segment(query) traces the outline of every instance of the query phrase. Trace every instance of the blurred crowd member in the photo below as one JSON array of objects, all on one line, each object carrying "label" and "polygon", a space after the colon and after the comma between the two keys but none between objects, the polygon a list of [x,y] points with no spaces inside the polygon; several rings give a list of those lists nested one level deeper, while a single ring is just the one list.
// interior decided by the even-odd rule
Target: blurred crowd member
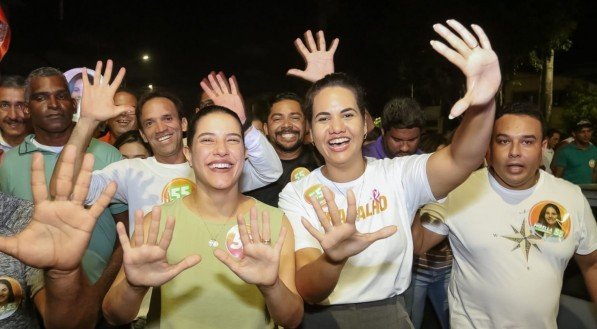
[{"label": "blurred crowd member", "polygon": [[574,141],[564,146],[557,151],[554,159],[551,165],[553,172],[556,177],[561,177],[575,184],[588,184],[597,182],[595,179],[597,175],[597,147],[591,143],[593,128],[592,123],[588,120],[581,120],[575,126],[573,133]]},{"label": "blurred crowd member", "polygon": [[557,129],[551,128],[553,129],[548,129],[546,137],[547,138],[547,142],[546,146],[543,150],[542,160],[542,164],[541,169],[542,169],[551,174],[552,173],[551,166],[555,151],[554,150],[556,146],[559,142],[562,136],[561,131]]},{"label": "blurred crowd member", "polygon": [[[444,202],[425,206],[421,212],[438,220],[422,225],[417,218],[413,224],[414,249],[416,253],[424,252],[448,236],[455,257],[449,291],[450,323],[453,328],[504,328],[524,326],[530,328],[555,328],[564,271],[569,260],[574,257],[582,272],[593,301],[597,300],[597,228],[590,206],[578,187],[539,170],[542,160],[542,147],[546,144],[543,115],[532,104],[516,103],[501,109],[497,113],[488,154],[489,167],[476,171],[461,185],[449,194]],[[547,229],[540,221],[549,203],[559,208],[549,215],[548,221],[559,221],[563,230],[558,239],[539,233]]]},{"label": "blurred crowd member", "polygon": [[277,207],[278,203],[279,193],[289,182],[298,180],[305,176],[312,170],[320,166],[319,161],[311,145],[304,145],[303,141],[305,133],[307,129],[306,122],[301,104],[301,100],[299,96],[290,92],[284,92],[271,97],[268,102],[269,106],[267,117],[267,121],[264,127],[265,133],[276,152],[282,163],[283,173],[277,181],[266,186],[246,193],[246,195],[251,196],[269,205]]},{"label": "blurred crowd member", "polygon": [[26,106],[24,92],[25,94],[25,81],[23,77],[19,76],[3,76],[0,80],[0,150],[7,151],[22,143],[25,137],[30,131],[28,126],[29,112]]},{"label": "blurred crowd member", "polygon": [[[433,49],[460,68],[466,77],[468,90],[464,98],[455,103],[451,113],[452,118],[467,111],[451,145],[430,155],[419,155],[380,160],[363,157],[362,144],[367,130],[364,115],[364,90],[345,74],[329,74],[313,84],[306,96],[305,114],[310,123],[315,145],[325,160],[325,164],[300,180],[287,185],[281,193],[279,204],[288,217],[294,229],[297,271],[296,278],[297,289],[306,303],[302,328],[412,328],[401,294],[405,291],[410,282],[413,252],[410,227],[419,206],[445,196],[462,182],[481,162],[490,138],[495,108],[494,98],[501,80],[498,60],[481,28],[473,24],[478,40],[464,26],[453,20],[448,20],[448,25],[458,32],[460,37],[441,24],[434,25],[434,30],[455,48],[450,48],[438,41],[431,41]],[[300,41],[299,50],[307,61],[312,53],[328,52],[323,33],[318,33],[317,43],[309,31],[305,34],[307,48]]]},{"label": "blurred crowd member", "polygon": [[130,130],[120,135],[115,141],[113,146],[118,149],[125,159],[129,159],[138,158],[144,159],[152,155],[151,149],[149,145],[143,139],[141,135],[138,130]]},{"label": "blurred crowd member", "polygon": [[419,105],[414,99],[408,98],[394,98],[387,103],[384,107],[381,118],[382,130],[382,135],[374,142],[363,147],[363,155],[379,159],[423,153],[418,148],[419,143],[424,123],[422,112]]},{"label": "blurred crowd member", "polygon": [[[91,173],[93,157],[89,156],[85,158],[73,195],[69,192],[74,183],[72,179],[72,164],[75,152],[66,148],[64,159],[67,163],[59,173],[61,189],[49,199],[46,187],[43,156],[39,153],[33,155],[31,171],[23,174],[31,177],[31,186],[34,203],[13,197],[0,192],[0,328],[25,328],[29,329],[44,328],[93,328],[98,320],[103,294],[113,279],[113,275],[103,276],[95,285],[91,285],[81,266],[81,259],[89,243],[98,217],[108,204],[115,189],[114,185],[109,186],[96,204],[87,209],[83,207],[84,191],[90,182],[87,178]],[[38,314],[43,325],[38,324]]]},{"label": "blurred crowd member", "polygon": [[[407,305],[413,324],[416,329],[422,328],[425,307],[427,298],[431,302],[442,328],[449,328],[448,285],[450,280],[453,256],[448,240],[444,241],[423,254],[414,256],[413,263],[413,275],[411,285],[409,289],[405,294]],[[432,153],[440,150],[449,144],[442,134],[434,133],[425,133],[421,135],[420,148],[424,153]]]},{"label": "blurred crowd member", "polygon": [[[108,132],[99,139],[109,144],[114,145],[117,139],[123,134],[130,131],[138,129],[136,117],[135,117],[134,113],[124,113],[116,117],[108,120],[107,119],[106,124],[108,128]],[[116,106],[123,105],[128,106],[135,109],[137,105],[137,98],[133,92],[124,88],[119,88],[115,94],[114,99],[114,103]]]},{"label": "blurred crowd member", "polygon": [[[185,155],[194,170],[197,192],[156,208],[143,219],[138,210],[134,240],[130,242],[123,226],[119,224],[118,231],[125,251],[122,270],[106,297],[103,309],[106,317],[112,325],[129,323],[137,315],[143,297],[150,287],[154,287],[154,296],[158,297],[149,309],[148,328],[188,328],[192,327],[219,328],[273,328],[275,324],[288,328],[298,327],[302,319],[303,303],[295,288],[294,240],[291,226],[281,211],[240,194],[239,183],[245,156],[242,124],[235,112],[223,107],[213,105],[200,109],[191,123]],[[159,243],[155,239],[159,233],[162,237]],[[246,223],[245,218],[250,219],[250,228]]]},{"label": "blurred crowd member", "polygon": [[[32,200],[31,176],[22,174],[24,168],[30,168],[33,154],[39,151],[44,157],[46,178],[51,176],[59,156],[70,137],[75,124],[72,120],[75,110],[75,101],[71,97],[66,80],[60,71],[54,68],[44,67],[32,71],[27,78],[25,88],[25,100],[30,115],[34,133],[26,137],[22,143],[5,154],[5,158],[0,168],[0,188],[4,193],[28,200]],[[120,204],[114,204],[103,211],[95,227],[87,250],[83,258],[83,268],[92,283],[97,281],[100,277],[112,258],[112,264],[119,264],[120,260],[112,257],[116,240],[115,221],[128,220],[127,206]],[[88,147],[82,149],[94,155],[95,159],[93,169],[98,170],[122,158],[119,152],[111,146],[94,139],[87,143]]]}]

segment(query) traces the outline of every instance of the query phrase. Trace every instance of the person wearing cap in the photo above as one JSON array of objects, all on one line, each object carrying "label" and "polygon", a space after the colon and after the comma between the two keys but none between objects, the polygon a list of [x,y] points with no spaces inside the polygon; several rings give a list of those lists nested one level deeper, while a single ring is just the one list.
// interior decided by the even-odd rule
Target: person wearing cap
[{"label": "person wearing cap", "polygon": [[588,184],[596,182],[596,177],[597,147],[591,143],[592,131],[593,133],[592,123],[588,120],[581,120],[575,126],[573,131],[574,141],[558,150],[554,158],[552,165],[552,169],[555,176],[563,178],[575,184]]}]

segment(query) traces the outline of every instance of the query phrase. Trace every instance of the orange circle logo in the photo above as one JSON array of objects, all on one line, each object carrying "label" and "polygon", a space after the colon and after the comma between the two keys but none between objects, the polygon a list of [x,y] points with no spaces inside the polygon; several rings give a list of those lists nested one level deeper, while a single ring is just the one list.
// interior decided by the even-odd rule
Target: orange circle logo
[{"label": "orange circle logo", "polygon": [[163,203],[166,203],[183,197],[192,194],[196,189],[195,183],[188,179],[184,178],[176,178],[169,182],[163,189],[161,198]]},{"label": "orange circle logo", "polygon": [[7,318],[14,314],[20,306],[23,299],[23,290],[19,282],[11,277],[5,276],[0,276],[0,320]]},{"label": "orange circle logo", "polygon": [[535,234],[543,239],[543,240],[551,242],[559,242],[565,240],[570,233],[571,225],[571,217],[567,210],[561,205],[552,201],[541,201],[532,207],[528,217],[529,225]]}]

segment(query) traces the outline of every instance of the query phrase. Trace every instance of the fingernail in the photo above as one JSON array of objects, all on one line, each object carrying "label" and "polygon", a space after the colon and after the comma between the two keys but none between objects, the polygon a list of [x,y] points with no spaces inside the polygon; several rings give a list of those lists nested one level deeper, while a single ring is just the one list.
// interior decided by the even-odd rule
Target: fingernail
[{"label": "fingernail", "polygon": [[448,118],[450,119],[448,120],[451,120],[455,118],[452,114],[449,114]]}]

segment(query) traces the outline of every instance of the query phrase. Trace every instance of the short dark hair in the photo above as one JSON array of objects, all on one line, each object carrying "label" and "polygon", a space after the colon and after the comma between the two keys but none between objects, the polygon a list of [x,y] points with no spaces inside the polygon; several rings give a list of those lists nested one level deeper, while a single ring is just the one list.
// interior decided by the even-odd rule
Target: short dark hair
[{"label": "short dark hair", "polygon": [[122,92],[128,93],[136,98],[138,98],[137,94],[131,89],[126,87],[120,87],[116,90],[115,94]]},{"label": "short dark hair", "polygon": [[137,142],[143,145],[146,149],[150,155],[152,155],[152,151],[150,146],[144,141],[139,131],[137,130],[130,130],[132,131],[127,131],[117,138],[113,146],[117,149],[119,149],[122,145],[130,143]]},{"label": "short dark hair", "polygon": [[267,122],[267,117],[271,114],[271,110],[274,105],[275,104],[281,101],[288,100],[292,100],[298,102],[301,106],[301,112],[302,110],[302,100],[300,96],[293,92],[281,92],[272,96],[267,99],[267,116],[265,122],[266,120]]},{"label": "short dark hair", "polygon": [[365,97],[366,95],[365,91],[361,85],[353,78],[344,73],[332,73],[314,83],[309,89],[305,97],[305,103],[303,107],[306,117],[310,122],[313,118],[313,102],[316,95],[322,90],[328,87],[342,87],[348,89],[353,92],[354,95],[361,114],[364,117],[366,109]]},{"label": "short dark hair", "polygon": [[0,88],[24,89],[25,87],[25,78],[19,75],[9,75],[5,76],[0,77]]},{"label": "short dark hair", "polygon": [[[32,71],[28,76],[25,81],[25,102],[29,102],[29,98],[31,93],[31,82],[35,79],[41,77],[50,77],[57,76],[61,78],[63,82],[65,87],[68,88],[68,83],[65,77],[61,71],[55,68],[49,67],[42,67]],[[70,98],[70,92],[69,95]]]},{"label": "short dark hair", "polygon": [[242,134],[243,130],[243,126],[237,114],[231,110],[225,107],[216,105],[208,105],[195,113],[192,118],[189,127],[187,135],[187,144],[190,149],[193,143],[194,136],[196,132],[196,126],[199,121],[204,117],[210,114],[215,113],[222,113],[227,114],[233,117],[237,122],[239,126],[239,130]]},{"label": "short dark hair", "polygon": [[555,134],[557,133],[558,134],[561,136],[563,135],[562,131],[558,129],[554,128],[549,128],[547,131],[546,135],[549,139],[550,138]]},{"label": "short dark hair", "polygon": [[136,106],[135,112],[136,118],[140,128],[143,130],[143,126],[141,121],[141,117],[142,109],[145,103],[155,98],[165,98],[171,101],[175,106],[180,120],[182,120],[184,117],[183,103],[178,97],[171,93],[163,91],[153,91],[148,93],[143,94],[138,101],[137,108]]},{"label": "short dark hair", "polygon": [[534,104],[527,102],[515,102],[503,106],[496,111],[495,121],[496,121],[503,116],[508,114],[515,115],[526,115],[532,117],[536,119],[540,122],[541,126],[542,138],[546,135],[546,124],[545,119],[541,111]]},{"label": "short dark hair", "polygon": [[416,100],[406,97],[395,97],[385,104],[382,114],[381,121],[382,128],[386,132],[393,128],[398,129],[423,128],[425,122],[423,116],[420,106]]}]

